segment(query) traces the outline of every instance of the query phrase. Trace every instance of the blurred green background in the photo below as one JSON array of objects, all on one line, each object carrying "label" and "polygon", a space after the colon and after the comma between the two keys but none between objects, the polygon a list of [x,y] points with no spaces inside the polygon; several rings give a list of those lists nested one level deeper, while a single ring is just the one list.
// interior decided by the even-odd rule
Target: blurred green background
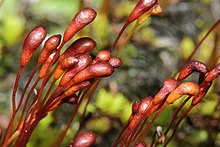
[{"label": "blurred green background", "polygon": [[[87,114],[83,121],[81,131],[88,130],[94,131],[97,135],[97,140],[95,146],[111,146],[125,125],[128,118],[131,112],[131,103],[149,95],[155,95],[161,86],[163,81],[174,74],[182,63],[190,54],[195,46],[208,30],[220,17],[220,0],[196,0],[192,1],[184,0],[161,0],[160,2],[163,9],[163,13],[157,16],[153,16],[146,22],[139,27],[120,54],[123,64],[112,76],[103,80],[92,101],[89,105]],[[83,36],[90,36],[97,42],[97,46],[93,53],[96,54],[99,50],[108,48],[112,43],[116,37],[126,19],[138,1],[136,0],[96,0],[98,1],[87,0],[0,0],[0,126],[5,130],[10,117],[10,111],[11,93],[19,64],[22,42],[29,31],[35,26],[42,25],[47,28],[48,36],[59,33],[62,34],[77,11],[84,7],[90,7],[96,10],[98,14],[96,19],[73,39]],[[185,119],[179,128],[175,138],[168,146],[216,146],[220,146],[220,98],[219,79],[217,79],[212,88],[206,97]],[[31,138],[28,146],[32,147],[43,146],[41,147],[51,146],[55,141],[70,116],[73,107],[68,105],[64,105],[41,121]],[[193,58],[201,61],[211,66],[212,51],[216,34],[220,36],[220,26],[218,26],[218,31],[214,31],[207,39]],[[166,110],[155,123],[148,137],[151,138],[155,129],[155,126],[160,125],[165,128],[168,124],[174,109],[183,101],[181,100],[166,108]],[[37,54],[25,70],[20,81],[18,95],[20,94],[27,78],[36,64]],[[77,117],[67,135],[62,146],[67,146],[72,138],[79,125],[79,117]],[[134,23],[129,26],[121,40],[130,32]],[[193,81],[199,77],[195,74],[188,79]],[[216,55],[220,55],[220,47]]]}]

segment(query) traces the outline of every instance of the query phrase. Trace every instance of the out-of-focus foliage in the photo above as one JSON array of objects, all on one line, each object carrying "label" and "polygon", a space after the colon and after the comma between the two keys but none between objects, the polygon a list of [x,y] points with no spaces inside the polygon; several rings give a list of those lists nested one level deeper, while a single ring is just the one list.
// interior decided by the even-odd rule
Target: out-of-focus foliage
[{"label": "out-of-focus foliage", "polygon": [[[36,128],[27,146],[31,147],[34,146],[52,146],[54,142],[54,141],[59,137],[52,134],[56,134],[59,133],[59,129],[57,128],[53,128],[51,124],[53,123],[53,118],[50,113],[46,118],[41,121]],[[37,138],[33,136],[38,136]],[[47,139],[44,138],[47,136]],[[45,131],[46,130],[48,131]]]},{"label": "out-of-focus foliage", "polygon": [[108,92],[103,89],[100,89],[97,95],[96,101],[95,102],[95,106],[99,109],[105,114],[110,116],[111,117],[119,117],[124,124],[128,119],[131,113],[131,104],[123,95],[119,93],[117,94],[113,94]]},{"label": "out-of-focus foliage", "polygon": [[14,44],[19,43],[20,40],[19,40],[24,30],[25,25],[25,21],[24,18],[15,11],[17,6],[18,6],[18,2],[17,2],[14,0],[8,0],[10,1],[5,1],[4,4],[0,10],[2,23],[1,24],[1,39],[7,44],[11,46],[16,45]]},{"label": "out-of-focus foliage", "polygon": [[[120,54],[123,61],[123,66],[114,73],[114,75],[101,83],[102,88],[95,94],[93,102],[89,105],[88,110],[82,124],[82,129],[92,130],[98,134],[96,145],[98,146],[111,145],[115,140],[125,125],[126,120],[131,112],[131,103],[148,95],[154,95],[161,86],[164,79],[173,75],[177,70],[181,64],[190,54],[195,46],[211,26],[220,17],[220,2],[217,0],[197,0],[193,1],[181,0],[160,0],[164,12],[158,16],[153,16],[136,31]],[[108,48],[111,45],[133,7],[139,1],[135,0],[105,0],[101,1],[83,0],[2,0],[0,7],[0,118],[1,116],[0,126],[6,127],[9,119],[9,112],[11,91],[18,67],[19,57],[23,40],[27,33],[34,27],[40,25],[46,26],[48,33],[48,38],[52,34],[62,33],[77,11],[83,7],[92,7],[97,11],[98,15],[94,22],[89,25],[73,39],[82,36],[90,36],[97,42],[97,46],[94,51],[94,55],[99,50]],[[206,97],[190,114],[180,126],[176,136],[170,146],[220,146],[220,104],[219,86],[220,80],[218,79]],[[45,118],[37,127],[28,145],[29,147],[42,146],[51,146],[59,135],[73,110],[71,106],[64,106]],[[219,44],[217,51],[213,53],[214,40],[217,33],[214,31],[205,41],[192,59],[204,61],[211,69],[214,57],[220,54]],[[172,115],[173,111],[182,100],[180,100],[171,106],[158,119],[149,134],[149,138],[153,135],[156,125],[160,125],[165,129]],[[68,141],[72,139],[79,124],[81,111],[67,135],[64,146],[68,145]],[[20,90],[22,90],[29,72],[34,67],[32,61],[22,78],[20,85]],[[130,25],[119,43],[119,45],[131,29],[134,24]],[[115,86],[111,86],[111,81],[117,81]],[[192,80],[198,77],[193,75]]]},{"label": "out-of-focus foliage", "polygon": [[195,44],[194,43],[192,39],[188,37],[186,37],[182,39],[181,46],[183,50],[183,57],[187,58],[188,57],[190,56],[194,49]]}]

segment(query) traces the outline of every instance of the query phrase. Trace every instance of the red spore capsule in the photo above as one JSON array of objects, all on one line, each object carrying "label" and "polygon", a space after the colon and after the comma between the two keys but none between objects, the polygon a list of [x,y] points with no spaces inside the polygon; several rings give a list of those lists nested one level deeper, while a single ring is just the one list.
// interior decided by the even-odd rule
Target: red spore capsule
[{"label": "red spore capsule", "polygon": [[76,64],[77,64],[79,60],[75,57],[70,55],[69,57],[68,55],[64,58],[65,59],[59,62],[59,63],[63,69],[65,69],[71,67]]},{"label": "red spore capsule", "polygon": [[153,100],[154,105],[158,105],[159,104],[163,101],[164,101],[164,100],[168,95],[169,94],[174,90],[177,88],[178,84],[178,82],[172,78],[169,78],[167,79],[163,82],[163,86],[160,90],[155,96]]},{"label": "red spore capsule", "polygon": [[146,147],[146,144],[142,142],[141,143],[137,143],[136,142],[135,147]]},{"label": "red spore capsule", "polygon": [[78,63],[78,59],[73,56],[69,56],[65,57],[63,60],[62,59],[56,67],[53,74],[55,79],[61,78],[60,77],[66,70],[72,66],[73,66]]},{"label": "red spore capsule", "polygon": [[111,55],[110,51],[106,50],[102,50],[96,55],[95,62],[105,62],[109,61],[109,60],[111,56]]},{"label": "red spore capsule", "polygon": [[94,20],[97,14],[96,11],[90,8],[85,8],[83,9],[77,13],[73,19],[72,20],[65,32],[64,34],[63,41],[64,42],[66,42],[70,40],[77,32],[90,23]]},{"label": "red spore capsule", "polygon": [[140,103],[138,108],[138,112],[136,113],[140,114],[144,114],[146,111],[152,100],[152,97],[150,96],[146,96],[148,97],[143,98]]},{"label": "red spore capsule", "polygon": [[56,60],[57,60],[59,56],[55,50],[54,52],[52,52],[48,58],[47,58],[45,62],[42,66],[39,72],[38,76],[39,78],[43,78],[48,71],[49,69],[54,63],[51,62],[56,62]]},{"label": "red spore capsule", "polygon": [[203,63],[198,61],[193,61],[189,64],[179,73],[178,80],[179,81],[186,79],[188,76],[194,72],[199,72],[200,74],[200,82],[202,82],[204,80],[205,76],[208,72],[207,66]]},{"label": "red spore capsule", "polygon": [[86,81],[72,85],[69,89],[67,89],[64,93],[65,96],[69,96],[80,90],[81,90],[89,86],[91,83],[90,81]]},{"label": "red spore capsule", "polygon": [[81,82],[92,78],[103,77],[109,76],[110,75],[114,72],[114,68],[107,63],[96,63],[98,64],[93,64],[84,69],[78,73],[77,73],[73,79],[75,83]]},{"label": "red spore capsule", "polygon": [[92,50],[93,50],[96,45],[96,42],[92,39],[88,37],[82,37],[84,38],[80,38],[72,43],[62,55],[60,56],[59,61],[62,61],[67,55],[71,55],[73,56],[81,54],[84,54]]},{"label": "red spore capsule", "polygon": [[92,145],[96,140],[96,135],[92,132],[85,132],[76,137],[76,139],[72,141],[72,143],[68,146],[71,147],[88,147]]},{"label": "red spore capsule", "polygon": [[86,54],[82,54],[84,55],[79,55],[81,56],[77,57],[78,61],[78,63],[66,71],[66,72],[63,76],[59,84],[62,86],[63,86],[69,83],[74,76],[80,71],[87,67],[88,66],[92,63],[92,59],[91,56],[90,56]]},{"label": "red spore capsule", "polygon": [[132,114],[135,114],[138,110],[140,103],[137,101],[135,101],[132,106]]},{"label": "red spore capsule", "polygon": [[175,90],[170,93],[166,100],[167,103],[170,104],[174,102],[182,96],[186,94],[188,95],[192,95],[193,96],[198,95],[199,91],[199,87],[196,83],[190,82],[184,82],[180,84]]},{"label": "red spore capsule", "polygon": [[159,0],[140,0],[131,13],[127,21],[130,23],[137,19],[138,18],[143,14],[153,7],[157,2]]},{"label": "red spore capsule", "polygon": [[20,59],[20,65],[21,67],[25,67],[30,60],[36,50],[40,45],[45,38],[46,36],[46,29],[44,27],[40,26],[36,27],[29,33],[24,42],[22,49],[22,53]]},{"label": "red spore capsule", "polygon": [[116,68],[120,67],[122,63],[121,59],[117,57],[114,57],[110,59],[108,63],[113,67]]},{"label": "red spore capsule", "polygon": [[71,95],[62,99],[62,103],[66,103],[71,104],[73,105],[74,103],[75,105],[78,99],[78,96],[76,94],[72,94],[74,95]]},{"label": "red spore capsule", "polygon": [[59,45],[61,40],[61,35],[55,35],[51,36],[50,38],[48,38],[43,47],[40,53],[38,60],[38,64],[40,64],[44,63],[49,56],[52,51],[56,49]]}]

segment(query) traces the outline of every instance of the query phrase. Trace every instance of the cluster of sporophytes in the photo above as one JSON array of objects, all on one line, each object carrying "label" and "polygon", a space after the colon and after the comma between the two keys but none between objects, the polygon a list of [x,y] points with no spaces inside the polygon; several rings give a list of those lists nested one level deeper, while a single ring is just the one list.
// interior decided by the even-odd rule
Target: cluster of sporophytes
[{"label": "cluster of sporophytes", "polygon": [[[10,121],[6,130],[3,135],[1,129],[1,145],[5,147],[12,145],[16,147],[24,146],[28,143],[29,139],[35,128],[41,120],[47,116],[49,112],[53,111],[65,103],[75,106],[69,122],[56,143],[56,146],[60,146],[66,134],[78,112],[79,108],[85,100],[84,112],[83,117],[85,114],[86,108],[90,102],[93,95],[103,77],[107,77],[113,74],[114,71],[121,66],[122,62],[118,56],[120,52],[137,27],[144,23],[148,17],[163,12],[157,0],[140,0],[130,14],[114,42],[110,48],[105,50],[100,50],[94,57],[90,54],[96,46],[96,41],[89,37],[82,37],[74,41],[65,49],[66,43],[70,41],[74,36],[77,33],[94,20],[96,16],[96,11],[91,8],[85,8],[81,10],[76,14],[63,34],[55,34],[44,40],[47,35],[46,28],[42,26],[35,27],[27,36],[23,44],[19,68],[15,82],[12,97],[12,113]],[[164,82],[160,90],[153,96],[147,96],[139,101],[134,102],[132,106],[132,112],[126,126],[112,146],[128,146],[132,145],[137,146],[156,146],[159,144],[167,145],[172,139],[180,123],[186,116],[204,97],[213,83],[220,73],[220,64],[213,63],[214,67],[208,68],[207,65],[199,61],[191,61],[191,58],[201,44],[212,30],[219,26],[220,20],[218,20],[203,39],[197,46],[194,51],[179,69],[177,78],[173,77],[167,78]],[[168,106],[184,95],[188,96],[178,107],[172,116],[172,118],[165,132],[158,126],[152,139],[151,143],[144,141],[145,136],[156,119]],[[29,77],[20,97],[20,98],[15,97],[18,88],[19,80],[25,68],[30,61],[35,52],[41,45],[43,46],[40,52],[36,66],[32,73]],[[87,131],[73,138],[69,146],[79,147],[82,146],[91,146],[96,140],[96,136],[93,132]],[[136,20],[136,24],[133,29],[120,47],[116,51],[116,46],[125,29]],[[187,77],[191,75],[194,71],[199,73],[199,78],[197,82],[190,81],[186,81]],[[177,116],[180,111],[189,100],[192,100],[191,104],[177,120]],[[172,126],[174,126],[170,138],[166,137]],[[152,116],[151,120],[147,123],[147,119]],[[40,85],[40,89],[36,90],[37,85]],[[214,61],[218,62],[218,55]],[[36,80],[33,76],[37,76]],[[156,135],[159,138],[156,140]],[[32,96],[34,92],[34,99]]]}]

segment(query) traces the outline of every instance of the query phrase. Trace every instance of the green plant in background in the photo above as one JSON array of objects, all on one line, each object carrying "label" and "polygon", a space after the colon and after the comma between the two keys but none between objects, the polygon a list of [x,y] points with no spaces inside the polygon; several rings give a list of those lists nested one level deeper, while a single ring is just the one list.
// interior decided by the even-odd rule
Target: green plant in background
[{"label": "green plant in background", "polygon": [[[21,96],[20,102],[15,102],[15,95],[20,75],[33,53],[33,52],[26,48],[33,48],[30,44],[34,32],[44,34],[42,40],[45,36],[44,28],[35,28],[29,35],[24,42],[19,71],[12,98],[13,112],[6,134],[3,128],[4,139],[2,136],[2,143],[7,146],[15,140],[15,145],[22,145],[26,144],[33,130],[35,130],[28,145],[33,147],[37,143],[41,146],[50,146],[58,139],[57,147],[65,137],[63,145],[67,146],[74,137],[75,139],[69,146],[76,146],[86,142],[83,146],[93,144],[97,136],[96,144],[117,144],[128,146],[130,144],[144,145],[146,141],[153,146],[163,142],[166,146],[173,137],[168,131],[176,119],[178,120],[172,132],[175,133],[178,126],[185,115],[177,116],[181,109],[187,114],[199,101],[197,99],[203,98],[211,85],[212,86],[207,95],[209,101],[194,108],[192,113],[199,112],[194,109],[205,108],[200,116],[208,116],[207,122],[210,127],[214,127],[211,122],[218,120],[218,94],[213,92],[217,91],[219,85],[217,80],[213,80],[219,75],[219,66],[215,66],[219,62],[218,41],[219,35],[218,31],[219,19],[216,23],[208,32],[210,39],[205,37],[203,41],[198,42],[195,38],[185,37],[182,41],[183,54],[184,60],[180,62],[181,66],[177,65],[180,73],[177,81],[173,80],[168,91],[163,92],[164,87],[170,85],[165,80],[163,86],[160,91],[160,83],[169,76],[162,77],[160,82],[153,80],[161,73],[145,74],[137,67],[144,68],[145,66],[144,61],[151,63],[146,69],[149,73],[154,71],[153,66],[163,67],[154,62],[152,57],[144,56],[142,49],[137,49],[136,45],[131,44],[130,39],[138,44],[137,46],[147,45],[145,52],[152,53],[159,56],[155,61],[162,60],[167,70],[172,72],[173,59],[169,57],[171,52],[178,53],[173,50],[164,50],[160,51],[151,49],[151,45],[161,48],[164,40],[156,35],[160,30],[152,29],[155,23],[146,29],[142,24],[148,20],[148,25],[152,23],[149,17],[152,14],[160,13],[161,9],[157,1],[148,1],[140,0],[137,5],[131,2],[128,6],[134,8],[131,14],[121,10],[121,6],[125,6],[122,1],[116,8],[116,13],[111,14],[109,5],[112,1],[107,0],[94,4],[98,11],[98,16],[92,24],[79,32],[82,27],[73,20],[65,33],[62,41],[57,35],[52,35],[52,40],[56,38],[62,43],[57,50],[45,52],[41,51],[36,69],[43,64],[37,80],[33,87],[29,89],[33,94],[29,93],[23,106],[22,103],[23,96]],[[130,88],[121,88],[121,84],[110,86],[110,90],[100,89],[94,99],[93,93],[101,81],[97,76],[107,76],[110,74],[98,69],[105,68],[111,70],[120,65],[120,59],[112,57],[120,55],[123,61],[122,69],[117,71],[113,76],[121,83],[128,82],[130,87],[134,87],[143,92],[143,96],[138,96],[139,98],[148,95],[155,95],[154,99],[150,97],[143,98],[139,103],[135,101],[131,114],[131,104],[126,97],[130,97],[133,89],[125,91]],[[92,3],[81,2],[77,1],[71,2],[51,1],[33,5],[35,12],[26,15],[40,16],[41,12],[45,17],[51,16],[49,21],[59,26],[65,20],[60,17],[58,22],[57,18],[61,13],[66,15],[72,12],[62,12],[59,6],[75,7],[80,4],[80,13],[87,3],[89,7]],[[6,14],[6,19],[2,19],[3,32],[13,31],[9,29],[17,21],[21,29],[12,36],[8,35],[1,37],[3,43],[1,48],[2,58],[2,63],[6,64],[5,47],[6,43],[10,46],[19,42],[17,38],[22,35],[23,29],[30,30],[28,27],[24,28],[24,24],[25,20],[23,16],[12,20]],[[214,132],[212,137],[208,135],[206,128],[192,119],[191,114],[187,118],[196,126],[201,126],[201,130],[192,132],[191,135],[198,134],[198,139],[186,141],[185,144],[190,144],[197,145],[210,139],[217,145],[219,140],[215,137],[219,134]],[[88,67],[76,74],[72,82],[64,84],[66,80],[61,80],[69,77],[64,75],[73,67],[81,61],[88,59]],[[127,15],[128,18],[121,30],[111,32],[109,28],[113,29],[118,27],[114,23],[110,24],[109,14],[123,19],[123,15]],[[38,131],[44,130],[46,125],[48,129],[47,137],[54,134],[54,131],[61,132],[58,126],[63,126],[62,124],[67,124],[63,132],[60,137],[45,141]],[[183,105],[190,97],[183,102],[179,100],[175,102],[178,98],[184,94],[191,95],[195,95],[191,105],[189,101],[184,108]],[[127,121],[127,125],[115,143],[116,136],[114,132],[106,141],[106,137],[113,131],[112,128],[122,129]],[[92,49],[94,45],[91,37],[97,42],[97,49],[89,54],[91,58],[85,54],[87,47],[86,42]],[[182,81],[195,70],[200,74],[199,82],[197,82],[196,77],[191,76],[188,80],[196,83]],[[158,87],[147,88],[143,89],[141,84],[145,81],[159,84]],[[53,68],[49,69],[44,69],[48,64],[53,57],[60,58]],[[22,117],[25,113],[17,113],[21,106],[29,109],[23,121]],[[170,109],[165,106],[174,102],[177,108],[173,115]],[[48,27],[43,18],[35,17],[31,23],[40,22]],[[161,124],[164,128],[168,128],[165,132],[153,129]],[[57,34],[57,27],[47,29],[49,33]],[[213,43],[208,51],[204,45],[207,41]],[[14,119],[21,117],[16,128],[13,127]],[[24,8],[32,3],[27,3],[20,10],[20,14],[25,14]],[[29,105],[28,100],[32,94],[37,95]],[[70,110],[69,114],[61,117],[64,109]],[[69,48],[65,51],[61,50],[62,56],[56,57],[61,48]],[[172,120],[169,125],[166,119],[165,115],[169,115]],[[51,46],[55,43],[47,41],[44,48]],[[163,7],[169,5],[170,1],[166,2],[159,2]],[[203,61],[206,65],[201,62],[190,62],[192,57],[197,60]],[[40,62],[43,55],[47,58],[48,62]],[[49,111],[53,111],[53,116],[49,112],[49,116],[40,121]],[[152,38],[148,37],[148,43],[144,42],[145,36],[150,34]],[[7,69],[7,66],[1,66],[3,75]],[[203,23],[197,19],[197,25],[202,28]],[[118,88],[127,95],[125,96],[117,92]],[[36,87],[38,82],[42,79],[41,87]],[[119,32],[117,39],[113,42],[115,34]],[[133,79],[119,74],[129,74]],[[131,65],[137,70],[132,69],[126,72]],[[50,8],[50,11],[44,11],[46,6]],[[28,89],[24,88],[22,95],[24,95]],[[71,126],[74,119],[71,131],[66,132]],[[15,6],[19,4],[16,2],[10,1]],[[146,136],[147,131],[154,135]],[[78,32],[73,39],[69,39],[77,32]],[[100,84],[106,86],[108,81]],[[69,40],[76,42],[70,45]],[[32,60],[29,65],[35,66]],[[78,48],[86,50],[82,52],[76,48]],[[78,53],[72,53],[71,48]],[[165,107],[165,113],[160,114]],[[62,120],[60,125],[56,120]],[[78,135],[79,131],[86,132]],[[72,109],[72,106],[64,103],[74,104]],[[97,135],[93,133],[86,130],[94,131]],[[32,49],[35,50],[39,43]],[[199,49],[200,43],[204,44]],[[157,142],[155,138],[159,134]],[[60,112],[61,116],[55,114]],[[30,87],[28,84],[23,87]],[[134,20],[136,24],[131,24]],[[125,30],[126,35],[122,35]],[[214,32],[210,36],[209,32]],[[8,61],[8,66],[12,63]],[[46,83],[51,84],[46,87]],[[71,84],[75,84],[72,89]],[[152,116],[155,111],[156,116]],[[89,62],[90,58],[94,61]],[[58,108],[57,112],[53,110]],[[213,107],[208,110],[207,107]],[[206,118],[200,118],[202,121]],[[139,30],[136,29],[141,25]],[[99,5],[102,9],[98,9]],[[17,16],[17,12],[13,15]],[[36,71],[34,69],[33,76]],[[53,49],[57,48],[58,44]],[[193,46],[196,46],[193,51]],[[110,60],[110,53],[112,56]],[[49,81],[51,76],[51,83]],[[143,79],[149,77],[147,80]]]},{"label": "green plant in background", "polygon": [[122,122],[125,123],[128,119],[131,113],[131,104],[122,94],[118,94],[114,95],[112,93],[105,91],[107,90],[101,89],[100,89],[97,95],[97,96],[95,104],[96,108],[100,109],[103,113],[112,117],[119,117]]}]

